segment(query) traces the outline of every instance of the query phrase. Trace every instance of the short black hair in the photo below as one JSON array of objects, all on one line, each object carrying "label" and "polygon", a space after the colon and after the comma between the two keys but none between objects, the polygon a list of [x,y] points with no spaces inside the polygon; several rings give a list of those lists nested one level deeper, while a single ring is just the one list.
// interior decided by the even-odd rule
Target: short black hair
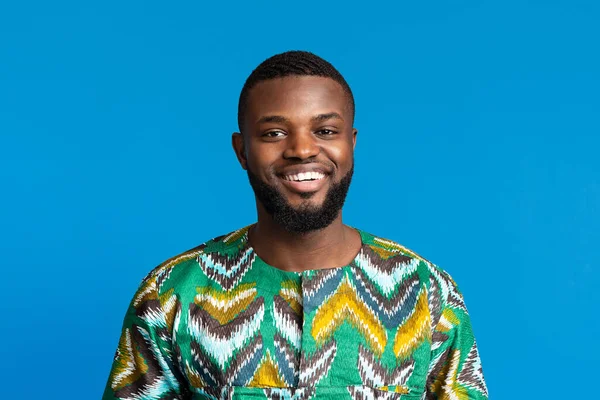
[{"label": "short black hair", "polygon": [[246,81],[240,94],[238,106],[238,126],[241,133],[246,110],[249,91],[258,83],[267,80],[289,76],[317,76],[330,78],[339,83],[347,94],[353,117],[355,112],[355,106],[353,94],[348,84],[344,78],[332,64],[320,57],[310,52],[304,51],[288,51],[272,56],[264,61],[254,69]]}]

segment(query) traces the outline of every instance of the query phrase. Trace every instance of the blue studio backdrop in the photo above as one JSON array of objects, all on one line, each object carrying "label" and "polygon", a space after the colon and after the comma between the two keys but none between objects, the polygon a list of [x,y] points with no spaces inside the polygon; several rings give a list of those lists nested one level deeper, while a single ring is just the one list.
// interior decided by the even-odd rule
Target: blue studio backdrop
[{"label": "blue studio backdrop", "polygon": [[255,221],[254,196],[230,147],[230,134],[236,130],[237,97],[247,75],[265,58],[288,49],[307,49],[329,60],[343,73],[356,95],[358,139],[355,176],[344,212],[346,223],[404,244],[450,272],[461,288],[469,309],[492,399],[593,398],[598,371],[598,306],[600,222],[600,97],[600,4],[592,0],[529,1],[338,2],[121,2],[4,2],[0,7],[0,248],[2,255],[1,399],[98,399],[104,388],[126,308],[142,277],[161,261],[218,235]]}]

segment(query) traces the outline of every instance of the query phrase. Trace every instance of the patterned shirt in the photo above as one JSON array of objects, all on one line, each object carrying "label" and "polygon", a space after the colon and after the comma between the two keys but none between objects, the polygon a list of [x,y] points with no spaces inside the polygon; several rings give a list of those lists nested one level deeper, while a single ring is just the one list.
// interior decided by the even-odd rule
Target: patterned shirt
[{"label": "patterned shirt", "polygon": [[291,272],[278,269],[264,262],[248,243],[247,227],[227,235],[216,238],[159,265],[142,282],[129,307],[103,399],[488,399],[477,348],[464,301],[454,282],[447,273],[399,244],[359,231],[362,242],[361,250],[352,262],[345,267]]}]

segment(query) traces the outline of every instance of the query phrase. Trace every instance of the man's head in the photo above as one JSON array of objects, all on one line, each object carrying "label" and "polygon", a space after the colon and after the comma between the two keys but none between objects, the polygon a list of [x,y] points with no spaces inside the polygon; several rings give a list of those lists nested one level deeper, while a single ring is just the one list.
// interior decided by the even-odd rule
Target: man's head
[{"label": "man's head", "polygon": [[340,84],[347,95],[348,104],[351,109],[352,119],[354,118],[355,108],[354,98],[351,90],[348,84],[344,78],[333,65],[320,57],[312,53],[304,51],[288,51],[271,57],[262,62],[250,75],[247,79],[240,94],[238,105],[238,127],[240,132],[244,133],[244,121],[246,113],[249,92],[258,83],[272,79],[288,77],[289,76],[316,76],[329,78]]},{"label": "man's head", "polygon": [[352,127],[354,116],[354,102],[351,90],[342,76],[332,65],[314,54],[294,51],[273,56],[259,65],[248,78],[241,92],[238,111],[238,120],[240,132],[233,135],[233,146],[242,167],[247,170],[250,182],[255,192],[260,217],[261,213],[270,215],[275,221],[291,232],[304,233],[324,228],[333,222],[339,215],[350,184],[354,164],[353,153],[357,131]]}]

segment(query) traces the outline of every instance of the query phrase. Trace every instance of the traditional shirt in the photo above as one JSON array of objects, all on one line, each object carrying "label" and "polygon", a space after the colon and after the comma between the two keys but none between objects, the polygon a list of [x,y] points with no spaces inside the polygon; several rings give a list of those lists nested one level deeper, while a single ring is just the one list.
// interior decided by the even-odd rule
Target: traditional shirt
[{"label": "traditional shirt", "polygon": [[360,251],[348,266],[326,269],[310,266],[303,272],[289,272],[270,266],[260,258],[249,244],[247,227],[227,235],[216,238],[159,265],[142,282],[129,307],[103,399],[449,399],[488,399],[478,352],[464,301],[454,282],[447,273],[399,244],[359,231],[362,242]]}]

